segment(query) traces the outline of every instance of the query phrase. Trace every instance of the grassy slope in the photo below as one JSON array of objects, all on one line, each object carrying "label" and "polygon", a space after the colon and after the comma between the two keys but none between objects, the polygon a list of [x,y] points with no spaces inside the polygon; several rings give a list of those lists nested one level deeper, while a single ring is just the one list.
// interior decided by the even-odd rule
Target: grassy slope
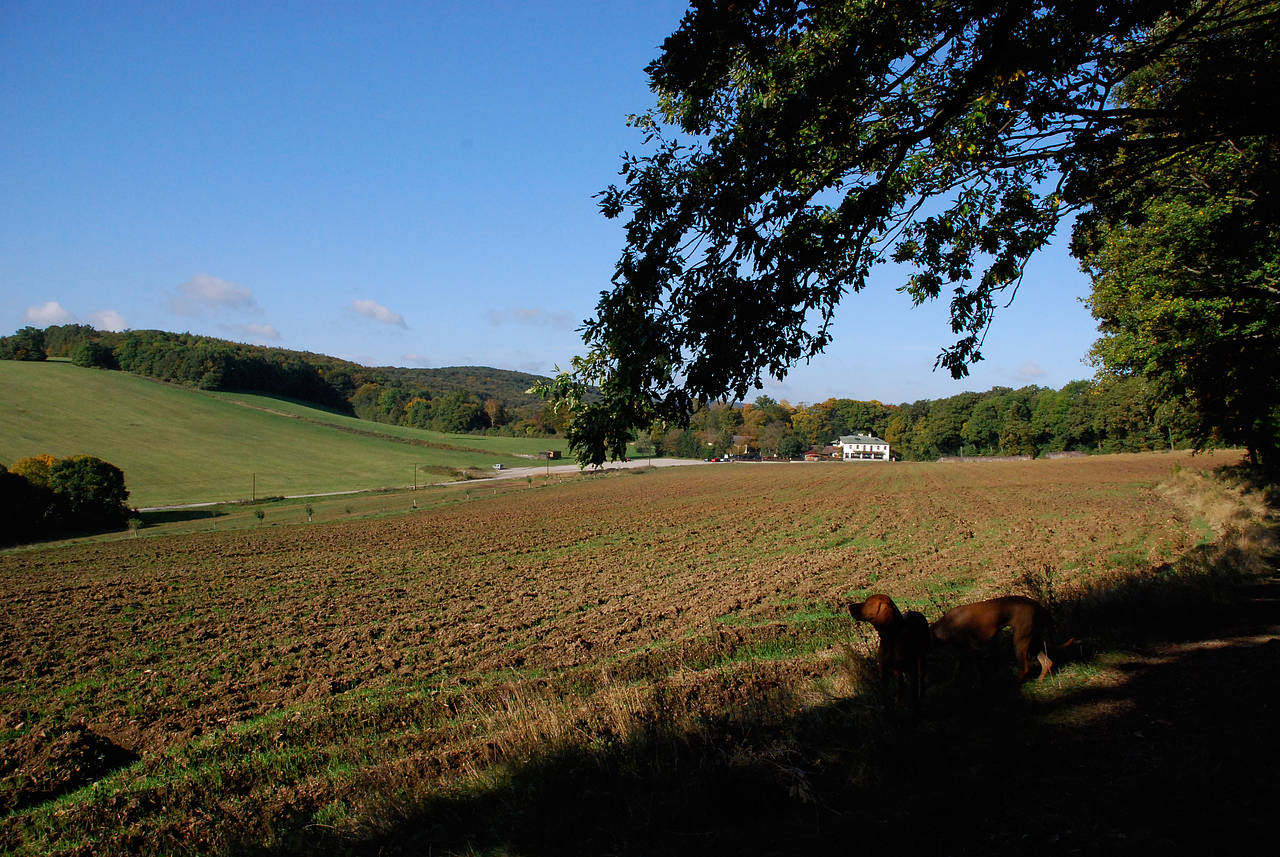
[{"label": "grassy slope", "polygon": [[403,439],[456,447],[464,447],[497,455],[533,455],[552,448],[565,450],[562,438],[533,437],[525,438],[478,435],[456,435],[409,427],[376,423],[316,408],[304,403],[259,394],[239,392],[207,393],[211,396],[253,408],[262,409],[342,429],[383,435],[390,438]]},{"label": "grassy slope", "polygon": [[125,472],[133,503],[140,506],[248,498],[252,489],[260,496],[377,488],[410,483],[416,465],[423,468],[418,480],[435,482],[450,469],[528,462],[513,455],[548,447],[548,441],[453,436],[367,423],[263,396],[215,395],[162,384],[122,373],[85,369],[61,362],[27,363],[0,360],[0,461],[9,464],[22,457],[42,453],[57,455],[92,454],[116,464]]}]

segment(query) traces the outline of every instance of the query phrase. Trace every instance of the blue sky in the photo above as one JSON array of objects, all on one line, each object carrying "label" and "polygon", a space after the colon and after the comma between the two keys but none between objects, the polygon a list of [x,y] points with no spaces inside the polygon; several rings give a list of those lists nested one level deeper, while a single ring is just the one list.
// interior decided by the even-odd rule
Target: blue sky
[{"label": "blue sky", "polygon": [[[621,247],[621,222],[603,219],[592,196],[615,179],[622,152],[642,145],[624,120],[652,103],[643,69],[678,22],[686,4],[669,0],[595,2],[245,3],[83,3],[6,0],[0,14],[0,332],[73,320],[106,329],[161,328],[331,354],[370,365],[426,366],[485,365],[546,374],[582,349],[577,327],[606,287]],[[940,346],[951,342],[944,302],[912,309],[889,272],[867,292],[845,298],[828,353],[764,391],[797,404],[836,396],[899,402],[1030,383],[1056,387],[1092,373],[1082,360],[1097,331],[1080,300],[1089,286],[1064,251],[1065,237],[1033,264],[1015,303],[997,317],[981,362],[963,382],[931,369]]]}]

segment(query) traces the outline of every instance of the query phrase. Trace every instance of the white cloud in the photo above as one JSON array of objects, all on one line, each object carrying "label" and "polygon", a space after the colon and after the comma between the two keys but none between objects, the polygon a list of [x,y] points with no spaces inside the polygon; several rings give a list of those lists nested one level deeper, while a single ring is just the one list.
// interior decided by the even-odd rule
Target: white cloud
[{"label": "white cloud", "polygon": [[1049,373],[1039,364],[1031,359],[1021,364],[1014,374],[1015,378],[1021,383],[1028,384],[1033,383],[1037,380],[1044,377]]},{"label": "white cloud", "polygon": [[421,368],[431,368],[434,364],[433,359],[426,355],[415,353],[407,353],[401,356],[407,366]]},{"label": "white cloud", "polygon": [[257,303],[249,289],[244,286],[201,273],[196,275],[178,287],[178,294],[171,299],[171,309],[176,313],[182,315],[199,315],[206,309],[222,310],[227,309],[257,309]]},{"label": "white cloud", "polygon": [[102,331],[122,331],[127,328],[127,324],[123,316],[114,309],[105,309],[90,314],[90,322],[95,329]]},{"label": "white cloud", "polygon": [[270,340],[280,340],[280,333],[273,325],[265,323],[247,323],[236,325],[223,325],[224,329],[248,336],[254,342],[260,343]]},{"label": "white cloud", "polygon": [[408,328],[402,316],[375,301],[366,299],[354,300],[350,307],[352,311],[383,323]]},{"label": "white cloud", "polygon": [[73,323],[76,317],[60,305],[58,301],[50,301],[43,304],[29,307],[25,310],[24,319],[29,322],[46,326],[51,325]]},{"label": "white cloud", "polygon": [[551,311],[540,308],[516,308],[508,310],[489,310],[488,315],[490,323],[496,325],[511,323],[527,326],[544,326],[568,330],[574,326],[575,320],[572,314],[566,311],[555,310]]}]

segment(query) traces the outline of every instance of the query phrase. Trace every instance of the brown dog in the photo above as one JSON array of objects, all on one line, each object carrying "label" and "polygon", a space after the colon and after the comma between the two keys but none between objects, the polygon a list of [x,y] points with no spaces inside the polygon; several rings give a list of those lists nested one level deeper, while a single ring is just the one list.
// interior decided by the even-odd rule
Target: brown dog
[{"label": "brown dog", "polygon": [[1019,680],[1025,680],[1031,670],[1030,655],[1034,651],[1041,668],[1039,679],[1044,679],[1054,667],[1048,653],[1048,633],[1052,626],[1052,619],[1048,610],[1037,601],[1023,596],[1011,595],[959,606],[950,610],[930,626],[932,642],[955,646],[967,652],[976,651],[989,642],[1006,626],[1011,627],[1016,657],[1020,669]]},{"label": "brown dog", "polygon": [[879,636],[878,659],[882,691],[886,693],[890,675],[897,676],[900,684],[905,680],[913,685],[913,704],[917,708],[923,695],[923,661],[930,644],[929,626],[923,614],[915,611],[901,613],[890,597],[882,594],[874,594],[861,603],[852,602],[847,605],[853,619],[871,623]]}]

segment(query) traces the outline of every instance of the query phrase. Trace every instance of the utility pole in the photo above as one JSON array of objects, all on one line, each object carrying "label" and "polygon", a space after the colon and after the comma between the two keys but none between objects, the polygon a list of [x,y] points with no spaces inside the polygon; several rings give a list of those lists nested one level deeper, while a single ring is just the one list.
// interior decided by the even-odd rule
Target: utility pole
[{"label": "utility pole", "polygon": [[256,472],[251,474],[251,502],[256,501]]}]

